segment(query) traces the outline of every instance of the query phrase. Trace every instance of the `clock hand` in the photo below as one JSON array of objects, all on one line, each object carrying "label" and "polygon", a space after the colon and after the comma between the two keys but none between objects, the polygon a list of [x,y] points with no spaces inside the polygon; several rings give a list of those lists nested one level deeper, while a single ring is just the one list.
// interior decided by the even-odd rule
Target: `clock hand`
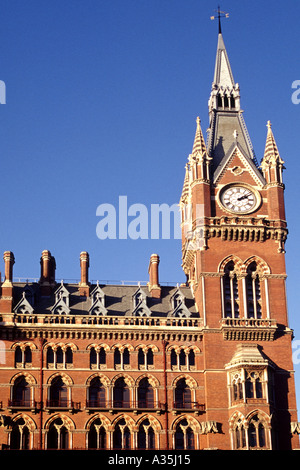
[{"label": "clock hand", "polygon": [[247,198],[251,195],[250,191],[249,193],[242,196],[238,198],[238,201],[242,201],[240,200]]}]

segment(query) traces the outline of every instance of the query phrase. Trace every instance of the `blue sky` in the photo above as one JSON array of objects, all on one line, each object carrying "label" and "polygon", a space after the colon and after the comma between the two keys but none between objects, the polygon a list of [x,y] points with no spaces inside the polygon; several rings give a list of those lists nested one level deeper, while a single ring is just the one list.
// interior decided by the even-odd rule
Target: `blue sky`
[{"label": "blue sky", "polygon": [[[166,282],[181,282],[185,280],[181,267],[181,240],[99,240],[96,235],[96,208],[103,203],[117,204],[120,195],[127,195],[129,205],[136,203],[147,205],[166,203],[171,205],[179,201],[184,175],[184,167],[192,147],[196,125],[196,117],[200,115],[203,132],[208,126],[208,101],[213,74],[217,42],[217,21],[210,21],[218,2],[192,0],[1,0],[0,79],[6,83],[6,104],[0,107],[0,154],[2,223],[0,230],[0,249],[13,251],[16,259],[14,277],[39,277],[41,252],[48,248],[56,258],[58,279],[79,279],[79,253],[86,249],[90,254],[90,279],[147,281],[149,256],[154,252],[160,255],[160,280]],[[258,160],[262,158],[266,136],[266,123],[270,119],[281,156],[285,162],[286,205],[289,233],[287,248],[288,293],[290,323],[295,332],[295,340],[300,339],[298,270],[299,256],[298,238],[299,222],[299,128],[300,106],[292,103],[292,82],[300,79],[300,47],[299,27],[300,5],[297,0],[281,2],[228,0],[221,3],[221,9],[229,12],[230,18],[223,21],[223,34],[234,77],[241,87],[241,104],[248,129]]]}]

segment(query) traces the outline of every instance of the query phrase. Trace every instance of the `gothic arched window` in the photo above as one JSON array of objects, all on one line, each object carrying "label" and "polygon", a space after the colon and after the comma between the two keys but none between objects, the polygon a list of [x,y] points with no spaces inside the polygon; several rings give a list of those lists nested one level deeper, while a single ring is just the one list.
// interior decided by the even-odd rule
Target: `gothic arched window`
[{"label": "gothic arched window", "polygon": [[176,427],[175,434],[175,449],[182,450],[193,450],[194,448],[194,433],[190,426],[189,426],[187,421],[188,420],[184,419],[178,423]]},{"label": "gothic arched window", "polygon": [[10,449],[17,450],[29,450],[30,446],[30,432],[23,418],[19,418],[16,422],[13,423],[10,438]]},{"label": "gothic arched window", "polygon": [[231,260],[225,267],[224,271],[223,284],[223,294],[224,314],[225,318],[239,318],[239,306],[238,285],[237,276],[236,276],[234,263]]},{"label": "gothic arched window", "polygon": [[88,403],[89,407],[104,407],[106,402],[106,390],[99,377],[95,377],[95,378],[91,380],[88,390]]},{"label": "gothic arched window", "polygon": [[127,409],[130,405],[130,390],[123,377],[121,377],[116,380],[115,385],[113,391],[113,406],[116,408],[120,408],[127,407]]},{"label": "gothic arched window", "polygon": [[127,425],[126,424],[125,419],[121,419],[117,424],[114,431],[113,436],[113,445],[114,449],[130,449],[131,445],[131,438],[130,431]]},{"label": "gothic arched window", "polygon": [[106,449],[106,431],[104,427],[100,418],[98,418],[93,421],[88,434],[88,449]]},{"label": "gothic arched window", "polygon": [[52,422],[49,428],[47,439],[47,449],[59,450],[63,449],[64,450],[69,449],[69,433],[61,418],[57,418],[56,420]]},{"label": "gothic arched window", "polygon": [[149,421],[149,419],[145,418],[142,422],[139,427],[138,432],[138,449],[144,449],[148,450],[151,449],[155,449],[155,434],[153,429]]},{"label": "gothic arched window", "polygon": [[138,389],[138,407],[141,408],[153,408],[154,406],[154,391],[152,386],[149,382],[148,378],[144,378],[140,381]]},{"label": "gothic arched window", "polygon": [[247,307],[247,314],[248,318],[253,318],[260,319],[262,318],[261,297],[261,292],[259,275],[258,275],[256,262],[252,262],[248,267],[247,271],[246,282]]},{"label": "gothic arched window", "polygon": [[27,407],[31,405],[31,388],[25,376],[20,376],[15,380],[12,391],[12,401],[14,406],[18,406]]},{"label": "gothic arched window", "polygon": [[175,405],[174,403],[175,408],[191,408],[192,404],[191,395],[191,390],[187,384],[185,378],[181,378],[176,384],[175,391]]},{"label": "gothic arched window", "polygon": [[266,432],[265,427],[263,422],[258,415],[254,415],[251,419],[249,424],[248,435],[249,444],[249,448],[265,448],[266,446]]}]

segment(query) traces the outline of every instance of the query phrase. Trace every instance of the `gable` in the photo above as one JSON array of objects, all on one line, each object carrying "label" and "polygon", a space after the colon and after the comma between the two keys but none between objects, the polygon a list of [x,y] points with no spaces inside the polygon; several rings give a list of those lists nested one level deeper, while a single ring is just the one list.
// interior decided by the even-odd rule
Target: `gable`
[{"label": "gable", "polygon": [[214,184],[226,184],[234,182],[244,182],[254,186],[258,186],[262,188],[266,183],[264,178],[260,171],[256,166],[252,159],[249,159],[243,152],[239,144],[235,142],[231,147],[220,163],[214,174]]}]

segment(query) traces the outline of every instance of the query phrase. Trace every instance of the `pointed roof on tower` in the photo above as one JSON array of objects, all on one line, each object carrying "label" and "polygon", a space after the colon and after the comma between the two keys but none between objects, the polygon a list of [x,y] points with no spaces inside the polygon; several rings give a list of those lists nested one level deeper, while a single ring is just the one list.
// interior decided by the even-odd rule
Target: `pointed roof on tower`
[{"label": "pointed roof on tower", "polygon": [[214,77],[213,83],[219,86],[228,87],[234,87],[235,84],[230,64],[224,42],[223,38],[222,33],[219,33],[218,38],[217,51],[215,64]]},{"label": "pointed roof on tower", "polygon": [[202,156],[206,155],[207,157],[207,150],[206,146],[201,127],[201,122],[199,117],[198,116],[196,120],[197,124],[196,131],[194,141],[191,157],[195,159],[200,155]]},{"label": "pointed roof on tower", "polygon": [[267,124],[267,129],[268,127],[266,142],[264,154],[264,156],[262,160],[262,165],[264,163],[263,162],[268,163],[273,163],[277,162],[281,164],[285,163],[284,162],[281,158],[279,154],[278,148],[273,134],[270,121],[268,121]]},{"label": "pointed roof on tower", "polygon": [[252,145],[243,116],[243,112],[240,107],[240,91],[238,83],[235,83],[224,41],[222,33],[219,29],[213,83],[209,103],[209,117],[210,123],[208,131],[208,139],[207,148],[208,154],[212,157],[213,177],[215,181],[215,176],[221,172],[225,164],[232,154],[233,146],[237,145],[245,157],[252,162],[259,172],[258,166]]}]

